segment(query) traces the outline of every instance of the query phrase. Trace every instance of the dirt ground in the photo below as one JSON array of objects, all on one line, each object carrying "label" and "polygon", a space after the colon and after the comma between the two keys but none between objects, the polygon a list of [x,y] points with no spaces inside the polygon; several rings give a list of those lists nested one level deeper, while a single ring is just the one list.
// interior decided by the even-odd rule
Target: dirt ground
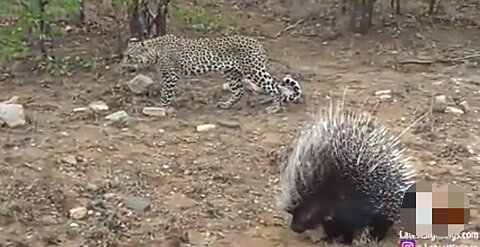
[{"label": "dirt ground", "polygon": [[[170,246],[164,241],[188,234],[191,243],[201,247],[206,241],[212,246],[313,246],[311,241],[288,230],[288,217],[276,208],[274,199],[278,174],[271,154],[290,141],[305,122],[310,121],[319,108],[326,105],[330,97],[339,100],[348,85],[346,105],[371,112],[398,133],[426,112],[430,114],[402,136],[419,174],[419,178],[439,183],[455,183],[469,192],[472,211],[470,231],[480,232],[480,220],[478,216],[480,169],[480,139],[479,132],[480,78],[477,58],[461,58],[480,52],[479,4],[447,5],[434,25],[427,17],[420,18],[415,8],[406,6],[401,16],[392,16],[390,12],[376,13],[374,29],[367,35],[353,35],[345,31],[346,19],[332,9],[332,4],[303,1],[297,6],[286,3],[244,1],[241,5],[226,1],[219,8],[228,15],[241,17],[242,33],[257,37],[264,43],[272,59],[272,70],[279,79],[288,72],[301,82],[305,96],[300,104],[287,104],[285,112],[275,115],[266,114],[259,96],[246,97],[233,109],[222,111],[215,109],[214,102],[227,95],[218,76],[185,79],[178,85],[178,93],[173,103],[174,115],[157,118],[142,115],[141,108],[150,104],[154,97],[136,96],[119,88],[118,84],[130,79],[114,73],[111,58],[117,45],[115,31],[104,27],[113,20],[98,20],[89,32],[77,30],[55,41],[55,53],[72,54],[98,60],[96,68],[87,71],[78,69],[67,76],[54,76],[29,69],[30,63],[12,62],[9,73],[0,77],[0,99],[5,100],[17,95],[27,111],[28,124],[21,128],[0,128],[0,243],[7,246]],[[432,112],[432,95],[445,94],[449,106],[464,110],[465,114]],[[133,118],[125,126],[116,126],[108,123],[103,116],[123,109]],[[100,100],[106,102],[110,108],[106,113],[89,114],[72,110]],[[171,32],[192,36],[200,35],[171,20]],[[196,132],[196,125],[218,123],[217,128],[204,132]],[[382,99],[375,93],[381,90],[391,90],[390,99]],[[276,37],[277,33],[299,20],[305,21],[293,26]],[[394,234],[385,246],[393,246],[396,240]],[[134,204],[138,211],[129,209],[125,204]],[[77,219],[69,212],[77,210]],[[402,63],[408,60],[418,60],[411,63]]]}]

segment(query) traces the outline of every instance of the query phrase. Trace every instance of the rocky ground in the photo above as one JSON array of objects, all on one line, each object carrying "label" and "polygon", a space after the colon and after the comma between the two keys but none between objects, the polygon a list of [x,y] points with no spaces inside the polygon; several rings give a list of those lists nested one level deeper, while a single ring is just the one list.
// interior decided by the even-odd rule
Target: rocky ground
[{"label": "rocky ground", "polygon": [[[182,80],[173,104],[175,111],[166,115],[148,116],[142,113],[143,107],[150,106],[154,96],[136,95],[121,85],[135,76],[122,77],[114,72],[113,55],[117,46],[116,33],[93,27],[88,31],[76,30],[57,40],[55,52],[89,59],[89,64],[78,63],[63,77],[31,70],[31,62],[15,62],[0,78],[0,100],[13,100],[25,108],[25,123],[21,115],[12,117],[0,130],[0,242],[5,246],[177,246],[185,238],[198,247],[208,242],[212,246],[313,246],[311,241],[288,230],[288,218],[276,208],[274,198],[278,176],[272,154],[296,135],[301,126],[332,98],[340,99],[347,86],[346,105],[371,112],[396,132],[400,132],[425,113],[425,118],[402,136],[421,178],[440,184],[454,183],[468,191],[472,208],[470,231],[480,232],[478,213],[480,166],[479,134],[480,77],[478,67],[480,48],[479,5],[447,5],[434,24],[407,6],[402,17],[378,12],[373,31],[363,36],[350,34],[343,29],[345,20],[326,3],[304,3],[301,7],[286,3],[244,1],[238,4],[227,2],[220,6],[222,13],[241,18],[241,32],[260,38],[272,57],[272,70],[278,78],[289,72],[302,83],[305,95],[301,103],[288,105],[285,112],[273,116],[265,113],[261,95],[247,97],[230,111],[220,111],[213,106],[218,99],[227,95],[222,89],[222,82],[217,75]],[[198,34],[171,20],[172,32],[193,36]],[[396,240],[393,235],[384,246],[391,246]]]}]

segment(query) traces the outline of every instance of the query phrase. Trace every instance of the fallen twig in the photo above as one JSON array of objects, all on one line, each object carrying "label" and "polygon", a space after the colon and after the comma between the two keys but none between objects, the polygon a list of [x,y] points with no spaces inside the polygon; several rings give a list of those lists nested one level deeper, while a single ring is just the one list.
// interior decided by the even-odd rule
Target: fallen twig
[{"label": "fallen twig", "polygon": [[449,64],[456,63],[469,59],[476,58],[480,58],[480,53],[474,53],[476,54],[472,54],[465,56],[454,58],[442,58],[429,60],[413,59],[401,61],[397,62],[400,64],[420,64],[427,65],[437,63],[444,63]]},{"label": "fallen twig", "polygon": [[276,38],[280,37],[283,33],[287,32],[301,24],[305,21],[305,19],[301,19],[299,20],[293,24],[290,25],[285,28],[277,33],[275,36]]}]

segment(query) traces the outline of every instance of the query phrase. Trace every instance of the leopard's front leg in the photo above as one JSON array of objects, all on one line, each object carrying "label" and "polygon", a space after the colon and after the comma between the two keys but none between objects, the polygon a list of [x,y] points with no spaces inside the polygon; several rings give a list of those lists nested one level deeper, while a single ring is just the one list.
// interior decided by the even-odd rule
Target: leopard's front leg
[{"label": "leopard's front leg", "polygon": [[218,102],[216,105],[217,108],[224,109],[228,109],[230,108],[236,103],[240,100],[245,93],[245,90],[241,81],[242,77],[243,77],[242,73],[238,70],[233,68],[231,69],[226,70],[220,74],[222,75],[222,76],[227,83],[227,87],[229,90],[231,94],[229,98],[225,101]]},{"label": "leopard's front leg", "polygon": [[177,82],[179,79],[178,73],[177,72],[173,70],[168,70],[170,71],[165,71],[161,72],[161,76],[163,80],[163,84],[161,90],[161,95],[158,103],[156,104],[159,106],[166,109],[166,108],[170,107],[171,101],[173,97],[175,90]]}]

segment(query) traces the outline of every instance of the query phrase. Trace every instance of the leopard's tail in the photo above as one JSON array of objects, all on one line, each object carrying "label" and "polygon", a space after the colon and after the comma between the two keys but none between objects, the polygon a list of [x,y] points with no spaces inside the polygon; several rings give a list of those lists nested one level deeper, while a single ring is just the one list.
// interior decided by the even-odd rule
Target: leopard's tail
[{"label": "leopard's tail", "polygon": [[302,94],[302,90],[299,83],[294,79],[293,79],[291,75],[287,74],[283,79],[281,84],[279,86],[282,96],[282,101],[287,102],[295,102],[300,98]]}]

